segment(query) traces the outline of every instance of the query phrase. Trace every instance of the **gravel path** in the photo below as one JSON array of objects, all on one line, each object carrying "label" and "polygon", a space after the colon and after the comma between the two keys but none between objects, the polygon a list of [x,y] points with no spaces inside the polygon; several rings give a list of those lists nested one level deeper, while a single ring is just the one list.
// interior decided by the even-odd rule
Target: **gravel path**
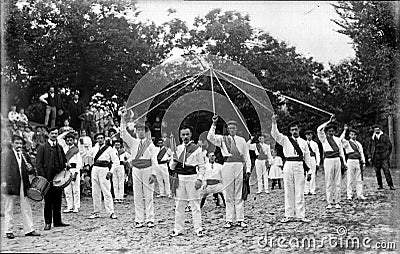
[{"label": "gravel path", "polygon": [[[366,201],[342,201],[342,209],[326,210],[323,174],[317,176],[317,196],[306,196],[306,216],[313,221],[307,224],[297,222],[285,224],[278,222],[284,213],[283,190],[274,190],[267,194],[255,195],[256,189],[252,186],[252,193],[245,206],[245,217],[250,226],[245,229],[238,228],[228,229],[223,228],[225,208],[216,208],[210,195],[202,212],[203,224],[206,233],[203,238],[196,237],[192,230],[191,213],[187,213],[186,224],[187,231],[185,235],[174,238],[169,237],[174,221],[174,203],[172,199],[162,198],[155,198],[156,227],[152,229],[144,228],[134,229],[134,208],[132,196],[128,196],[127,202],[123,204],[116,204],[115,210],[119,220],[111,220],[104,214],[97,220],[87,219],[92,210],[92,200],[85,196],[81,202],[81,211],[77,214],[63,214],[63,221],[72,225],[65,228],[53,228],[49,231],[43,231],[44,222],[42,214],[44,203],[32,202],[33,215],[35,227],[43,235],[39,237],[24,237],[18,203],[15,210],[15,239],[6,239],[2,230],[1,252],[13,252],[102,253],[106,252],[113,253],[185,253],[248,252],[263,253],[267,251],[273,253],[328,252],[348,253],[357,250],[374,253],[378,250],[375,244],[381,244],[380,250],[398,252],[400,248],[400,201],[400,189],[390,191],[387,186],[381,191],[376,190],[376,180],[372,169],[368,167],[364,181]],[[395,186],[400,188],[399,170],[392,170]],[[343,183],[342,198],[346,198]],[[311,248],[306,242],[311,239]],[[389,246],[393,241],[396,246]]]}]

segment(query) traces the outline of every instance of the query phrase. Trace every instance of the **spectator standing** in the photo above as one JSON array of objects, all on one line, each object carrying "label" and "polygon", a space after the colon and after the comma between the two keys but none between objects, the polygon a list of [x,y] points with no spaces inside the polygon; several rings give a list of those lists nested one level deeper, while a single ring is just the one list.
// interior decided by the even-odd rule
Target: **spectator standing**
[{"label": "spectator standing", "polygon": [[54,86],[50,87],[48,92],[44,94],[39,97],[39,100],[46,104],[46,112],[44,125],[48,126],[49,119],[51,113],[51,128],[55,127],[56,121],[57,108],[59,108],[61,103],[61,99],[60,98],[55,92]]},{"label": "spectator standing", "polygon": [[79,99],[79,95],[77,94],[75,94],[72,101],[69,102],[67,109],[68,113],[70,117],[70,126],[75,130],[79,130],[81,126],[81,119],[78,117],[85,112],[85,110],[83,104]]}]

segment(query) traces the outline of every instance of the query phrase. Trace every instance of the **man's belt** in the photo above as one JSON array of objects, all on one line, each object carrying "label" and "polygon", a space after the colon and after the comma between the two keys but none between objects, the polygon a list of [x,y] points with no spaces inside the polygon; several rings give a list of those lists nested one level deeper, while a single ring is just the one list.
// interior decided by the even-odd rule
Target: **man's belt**
[{"label": "man's belt", "polygon": [[217,179],[207,179],[206,181],[207,185],[215,185],[221,183],[221,181]]},{"label": "man's belt", "polygon": [[302,157],[298,157],[300,156],[296,157],[286,157],[286,161],[303,161]]},{"label": "man's belt", "polygon": [[355,159],[359,160],[361,159],[361,155],[357,152],[353,152],[348,154],[348,159]]},{"label": "man's belt", "polygon": [[184,165],[184,168],[183,165],[181,162],[178,162],[175,168],[175,172],[182,175],[190,175],[197,174],[196,166]]},{"label": "man's belt", "polygon": [[340,156],[340,155],[339,151],[328,151],[324,152],[324,157],[327,158],[339,158]]},{"label": "man's belt", "polygon": [[267,156],[265,155],[262,156],[260,155],[256,157],[258,158],[256,159],[261,160],[266,160],[267,158]]},{"label": "man's belt", "polygon": [[153,164],[151,164],[151,159],[135,159],[137,160],[133,160],[131,164],[132,164],[132,166],[140,169],[149,167]]},{"label": "man's belt", "polygon": [[100,161],[98,160],[94,162],[93,166],[101,167],[105,167],[110,168],[111,166],[111,162],[107,161]]},{"label": "man's belt", "polygon": [[158,164],[164,164],[168,163],[168,161],[158,161]]},{"label": "man's belt", "polygon": [[237,155],[233,156],[228,156],[224,157],[224,161],[227,162],[243,162],[243,159],[241,155]]}]

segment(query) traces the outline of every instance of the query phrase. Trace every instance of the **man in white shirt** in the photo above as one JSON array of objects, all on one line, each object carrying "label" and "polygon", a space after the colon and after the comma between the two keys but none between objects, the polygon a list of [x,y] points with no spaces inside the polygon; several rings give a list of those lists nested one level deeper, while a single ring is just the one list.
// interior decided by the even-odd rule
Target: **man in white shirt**
[{"label": "man in white shirt", "polygon": [[183,142],[183,143],[177,146],[176,151],[176,155],[170,162],[170,167],[172,171],[178,175],[178,186],[174,192],[176,195],[175,199],[176,203],[175,212],[175,223],[173,232],[169,235],[174,237],[183,234],[184,230],[185,216],[185,208],[189,200],[190,208],[191,206],[194,228],[195,232],[198,237],[202,237],[203,233],[201,217],[200,200],[200,190],[205,170],[205,162],[202,153],[202,149],[191,140],[192,136],[192,129],[188,126],[183,126],[180,130],[180,136]]},{"label": "man in white shirt", "polygon": [[137,138],[132,137],[128,132],[125,124],[121,123],[121,131],[122,137],[130,149],[130,157],[128,160],[132,166],[132,172],[135,212],[135,228],[142,228],[145,222],[149,228],[154,227],[154,202],[153,198],[154,188],[154,183],[157,179],[155,169],[158,165],[157,158],[157,150],[151,140],[150,130],[144,123],[140,122],[135,125]]},{"label": "man in white shirt", "polygon": [[310,153],[311,159],[311,165],[310,169],[311,175],[311,180],[305,182],[305,186],[304,193],[306,195],[316,195],[316,172],[319,166],[320,162],[320,154],[318,144],[313,140],[314,132],[311,130],[307,130],[305,133],[306,139]]},{"label": "man in white shirt", "polygon": [[158,197],[163,197],[167,196],[168,198],[172,198],[171,193],[170,186],[170,182],[168,170],[168,164],[171,158],[172,154],[172,153],[171,149],[165,146],[164,143],[163,139],[159,139],[157,144],[158,148],[157,157],[158,164],[158,168],[156,168],[157,174],[157,179],[159,187],[159,193]]},{"label": "man in white shirt", "polygon": [[39,98],[40,101],[46,104],[46,112],[44,125],[47,126],[48,124],[49,118],[51,113],[51,128],[55,127],[57,107],[59,107],[60,101],[59,95],[55,94],[55,88],[50,86],[49,91],[49,92],[42,95]]},{"label": "man in white shirt", "polygon": [[[270,145],[265,143],[265,135],[261,135],[257,138],[259,142],[255,144],[255,153],[257,157],[255,161],[255,168],[257,176],[258,190],[257,194],[261,194],[263,191],[263,187],[264,185],[264,190],[267,195],[269,193],[268,186],[268,178],[267,163],[270,165],[272,162],[272,157],[271,152]],[[263,182],[264,180],[264,184],[263,186]]]},{"label": "man in white shirt", "polygon": [[[356,186],[356,193],[358,199],[365,200],[363,193],[363,186],[362,171],[365,164],[365,158],[363,148],[360,142],[356,140],[358,133],[358,131],[354,129],[349,129],[347,125],[345,125],[344,130],[340,138],[342,141],[343,146],[348,159],[347,160],[347,199],[350,200],[352,199],[353,186],[354,182]],[[348,129],[349,132],[350,140],[345,139],[345,135]]]},{"label": "man in white shirt", "polygon": [[60,134],[56,139],[63,149],[67,159],[67,167],[70,171],[72,175],[72,180],[70,184],[64,188],[64,191],[67,205],[67,209],[62,212],[67,213],[72,213],[70,212],[78,213],[80,208],[80,171],[83,167],[83,163],[81,155],[80,155],[78,147],[74,143],[75,138],[74,135],[74,131],[66,132]]},{"label": "man in white shirt", "polygon": [[91,219],[95,219],[100,217],[99,213],[101,209],[101,193],[104,197],[104,203],[106,211],[111,219],[117,219],[117,218],[114,212],[114,206],[112,197],[111,192],[111,184],[110,179],[113,173],[116,166],[119,165],[119,161],[116,150],[110,146],[105,143],[105,134],[101,133],[97,133],[94,137],[97,143],[90,151],[91,155],[94,159],[94,163],[92,169],[91,175],[92,181],[92,194],[94,207],[94,211],[90,218]]},{"label": "man in white shirt", "polygon": [[[209,193],[210,194],[219,194],[221,197],[226,206],[224,197],[222,193],[224,189],[222,181],[222,165],[218,163],[214,162],[216,157],[214,153],[215,152],[210,152],[209,151],[208,156],[209,161],[205,164],[205,172],[203,180],[203,185],[201,189],[200,195],[202,199],[201,200],[200,207],[202,208]],[[217,197],[217,202],[216,206],[218,207],[220,206],[218,196]]]},{"label": "man in white shirt", "polygon": [[334,136],[337,129],[337,125],[333,123],[335,121],[335,117],[333,115],[330,120],[324,123],[317,128],[317,133],[318,137],[322,144],[324,153],[324,162],[325,178],[327,201],[328,204],[326,208],[331,209],[335,204],[335,208],[340,209],[341,207],[339,203],[341,200],[340,194],[341,184],[341,173],[342,161],[344,164],[345,160],[341,138]]},{"label": "man in white shirt", "polygon": [[123,203],[124,201],[124,192],[125,174],[126,176],[125,168],[125,164],[128,163],[128,159],[130,155],[123,147],[123,140],[121,139],[114,139],[113,141],[113,145],[116,150],[118,154],[119,161],[119,165],[116,166],[115,169],[113,176],[113,187],[115,198],[115,203]]},{"label": "man in white shirt", "polygon": [[229,134],[228,136],[218,135],[215,134],[216,124],[218,120],[218,116],[214,116],[212,120],[213,123],[208,133],[207,138],[213,145],[220,147],[222,155],[225,157],[226,161],[223,166],[222,173],[225,192],[226,206],[226,221],[225,228],[232,228],[235,219],[241,227],[248,227],[244,220],[244,200],[242,199],[243,177],[244,179],[243,173],[244,167],[246,171],[246,177],[249,177],[251,172],[251,163],[248,146],[244,138],[236,135],[237,133],[237,121],[227,121],[227,127]]},{"label": "man in white shirt", "polygon": [[[293,122],[289,124],[289,129],[291,136],[286,136],[279,132],[277,125],[277,115],[274,114],[271,119],[272,121],[271,135],[275,140],[278,143],[283,147],[283,152],[286,159],[283,169],[283,174],[285,197],[285,217],[280,221],[284,223],[292,221],[296,219],[303,222],[310,222],[310,220],[305,217],[305,201],[304,196],[305,170],[303,164],[305,162],[309,169],[311,166],[311,159],[309,149],[306,141],[299,137],[299,132],[300,130],[297,122]],[[311,178],[311,172],[307,172],[307,178]]]}]

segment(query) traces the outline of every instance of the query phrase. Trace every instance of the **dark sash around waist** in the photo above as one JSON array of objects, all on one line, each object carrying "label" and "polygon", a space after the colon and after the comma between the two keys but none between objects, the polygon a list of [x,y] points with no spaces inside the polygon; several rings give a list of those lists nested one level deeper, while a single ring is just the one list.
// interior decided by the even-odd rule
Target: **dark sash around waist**
[{"label": "dark sash around waist", "polygon": [[224,157],[224,161],[227,162],[243,162],[243,159],[241,155],[236,155],[238,156],[228,156]]},{"label": "dark sash around waist", "polygon": [[324,152],[324,157],[327,158],[339,158],[340,156],[340,155],[339,151],[328,151]]},{"label": "dark sash around waist", "polygon": [[353,152],[348,154],[348,159],[355,159],[360,160],[361,158],[361,157],[360,153],[356,152]]},{"label": "dark sash around waist", "polygon": [[169,162],[167,161],[162,161],[158,162],[158,164],[165,164]]},{"label": "dark sash around waist", "polygon": [[98,160],[94,162],[93,166],[101,167],[105,167],[110,168],[111,166],[111,162],[107,161],[102,161]]},{"label": "dark sash around waist", "polygon": [[206,181],[208,186],[209,185],[215,185],[220,183],[221,181],[217,179],[208,179]]},{"label": "dark sash around waist", "polygon": [[299,162],[303,161],[302,157],[286,157],[286,161],[299,161]]},{"label": "dark sash around waist", "polygon": [[132,166],[140,169],[149,167],[153,164],[151,164],[151,160],[149,159],[136,159],[134,160],[133,160],[131,164],[132,164]]},{"label": "dark sash around waist", "polygon": [[190,175],[197,174],[196,166],[194,166],[184,165],[184,168],[183,165],[181,162],[177,162],[177,164],[175,168],[175,172],[182,175]]},{"label": "dark sash around waist", "polygon": [[123,166],[125,165],[125,162],[124,161],[120,161],[120,165]]}]

